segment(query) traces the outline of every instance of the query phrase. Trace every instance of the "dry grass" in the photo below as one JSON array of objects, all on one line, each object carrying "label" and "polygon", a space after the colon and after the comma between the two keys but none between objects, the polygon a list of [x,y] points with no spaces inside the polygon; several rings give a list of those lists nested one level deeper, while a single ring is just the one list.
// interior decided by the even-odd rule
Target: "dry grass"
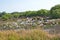
[{"label": "dry grass", "polygon": [[[30,30],[20,30],[18,31],[14,30],[10,30],[0,31],[0,40],[54,40],[50,38],[52,36],[47,34],[49,33],[44,32],[43,30],[37,29],[32,29]],[[55,37],[54,38],[55,40]]]}]

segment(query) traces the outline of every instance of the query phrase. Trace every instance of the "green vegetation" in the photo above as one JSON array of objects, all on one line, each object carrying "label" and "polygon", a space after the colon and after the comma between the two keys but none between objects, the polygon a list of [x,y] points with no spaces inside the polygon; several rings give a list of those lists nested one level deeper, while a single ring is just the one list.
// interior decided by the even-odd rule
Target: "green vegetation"
[{"label": "green vegetation", "polygon": [[55,6],[51,8],[50,13],[51,17],[54,18],[60,18],[60,5],[55,5]]},{"label": "green vegetation", "polygon": [[60,18],[60,3],[59,5],[55,5],[55,6],[51,8],[51,10],[42,9],[37,11],[32,11],[20,12],[12,12],[12,13],[0,12],[0,19],[6,20],[11,19],[23,17],[31,17],[36,16],[45,17],[54,18],[52,19]]},{"label": "green vegetation", "polygon": [[[32,11],[18,12],[7,13],[5,12],[0,12],[0,40],[60,40],[60,35],[58,34],[52,34],[54,35],[47,33],[49,32],[45,32],[43,28],[48,29],[50,29],[48,28],[52,29],[51,28],[54,29],[54,26],[56,28],[55,26],[57,25],[57,29],[53,30],[50,31],[54,32],[52,31],[56,31],[58,33],[59,32],[60,33],[59,29],[60,27],[60,18],[59,20],[60,16],[60,4],[58,5],[53,6],[50,10],[43,9],[36,11]],[[48,31],[50,30],[46,30]]]}]

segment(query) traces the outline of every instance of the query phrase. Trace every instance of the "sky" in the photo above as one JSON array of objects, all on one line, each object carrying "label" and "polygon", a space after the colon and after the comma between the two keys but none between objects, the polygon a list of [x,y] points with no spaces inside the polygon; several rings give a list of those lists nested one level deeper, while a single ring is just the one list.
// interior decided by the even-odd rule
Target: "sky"
[{"label": "sky", "polygon": [[45,9],[50,10],[51,8],[52,7],[58,4],[60,4],[60,0],[0,0],[0,12],[4,12],[2,11],[9,12],[16,12],[27,11],[31,10],[32,11],[43,9]]}]

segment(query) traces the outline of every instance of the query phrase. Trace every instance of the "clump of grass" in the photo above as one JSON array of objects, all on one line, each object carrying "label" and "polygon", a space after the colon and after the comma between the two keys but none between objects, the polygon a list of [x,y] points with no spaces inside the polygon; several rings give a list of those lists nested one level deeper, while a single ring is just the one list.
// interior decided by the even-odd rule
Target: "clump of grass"
[{"label": "clump of grass", "polygon": [[52,40],[60,40],[60,37],[56,36],[51,39]]},{"label": "clump of grass", "polygon": [[56,38],[57,39],[53,38],[50,38],[47,34],[47,33],[42,30],[38,29],[32,29],[30,30],[23,30],[15,31],[17,30],[12,30],[8,31],[10,30],[6,31],[8,30],[4,31],[0,31],[0,40],[51,40],[49,39],[54,40],[52,39],[57,40],[55,39],[59,40]]}]

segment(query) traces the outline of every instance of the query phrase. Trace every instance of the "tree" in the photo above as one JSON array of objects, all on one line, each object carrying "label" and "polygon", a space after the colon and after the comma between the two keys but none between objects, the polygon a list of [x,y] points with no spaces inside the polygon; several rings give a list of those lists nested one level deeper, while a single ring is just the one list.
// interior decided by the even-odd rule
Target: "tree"
[{"label": "tree", "polygon": [[14,15],[13,16],[13,18],[19,18],[20,14],[19,12],[14,12],[10,14]]},{"label": "tree", "polygon": [[36,13],[36,11],[26,11],[26,13],[25,11],[23,15],[26,17],[30,17],[38,15]]},{"label": "tree", "polygon": [[5,12],[0,12],[0,17],[3,17],[1,16],[7,13]]},{"label": "tree", "polygon": [[50,17],[53,18],[60,18],[60,4],[56,5],[55,6],[51,8],[50,13]]},{"label": "tree", "polygon": [[11,14],[7,13],[1,16],[3,17],[0,17],[4,20],[7,20],[11,18],[13,16]]},{"label": "tree", "polygon": [[49,12],[48,14],[49,10],[43,9],[42,9],[37,11],[37,15],[44,17],[42,16],[48,16]]}]

